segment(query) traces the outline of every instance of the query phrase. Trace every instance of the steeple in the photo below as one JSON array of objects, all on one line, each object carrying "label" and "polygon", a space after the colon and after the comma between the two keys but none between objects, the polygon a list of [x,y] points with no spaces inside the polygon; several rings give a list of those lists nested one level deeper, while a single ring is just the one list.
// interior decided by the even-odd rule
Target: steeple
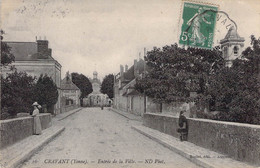
[{"label": "steeple", "polygon": [[97,71],[94,71],[93,74],[93,79],[97,79],[97,75],[98,75]]},{"label": "steeple", "polygon": [[226,66],[227,66],[231,67],[232,63],[232,61],[241,56],[242,50],[243,46],[244,48],[244,43],[245,39],[244,38],[239,36],[237,32],[237,30],[233,25],[228,31],[224,39],[220,40],[220,43],[223,54],[223,57],[226,61]]},{"label": "steeple", "polygon": [[66,73],[66,82],[69,83],[71,79],[71,75],[68,70]]}]

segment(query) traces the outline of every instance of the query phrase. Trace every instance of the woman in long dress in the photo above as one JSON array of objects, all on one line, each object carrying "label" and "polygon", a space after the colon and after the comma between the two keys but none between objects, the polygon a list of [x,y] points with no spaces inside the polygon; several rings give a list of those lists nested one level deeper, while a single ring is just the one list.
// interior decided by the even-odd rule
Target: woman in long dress
[{"label": "woman in long dress", "polygon": [[33,104],[34,110],[32,114],[33,120],[34,120],[33,124],[34,122],[33,127],[33,134],[38,135],[40,135],[42,132],[41,124],[39,116],[39,111],[38,106],[40,105],[36,102],[34,103]]},{"label": "woman in long dress", "polygon": [[202,46],[204,46],[206,38],[201,31],[201,25],[203,21],[207,24],[211,24],[211,22],[210,22],[205,19],[206,13],[203,13],[202,8],[199,8],[197,13],[186,23],[190,26],[191,26],[192,30],[192,36],[190,40],[191,41],[193,41],[192,45],[196,45],[196,43],[202,43]]}]

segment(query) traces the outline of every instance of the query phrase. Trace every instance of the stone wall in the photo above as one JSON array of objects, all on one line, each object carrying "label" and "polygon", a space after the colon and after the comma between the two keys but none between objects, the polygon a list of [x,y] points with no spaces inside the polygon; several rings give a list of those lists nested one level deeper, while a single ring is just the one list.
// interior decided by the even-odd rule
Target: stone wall
[{"label": "stone wall", "polygon": [[133,105],[133,110],[132,108],[133,113],[137,115],[142,116],[144,112],[144,98],[143,96],[135,95],[132,100],[133,100],[132,103],[133,103],[132,107]]},{"label": "stone wall", "polygon": [[[188,135],[188,141],[202,147],[207,148],[211,150],[225,154],[237,160],[248,162],[254,164],[260,165],[260,125],[242,124],[243,123],[225,122],[212,120],[202,119],[197,119],[189,118],[188,121],[189,130]],[[167,115],[147,113],[144,116],[143,125],[160,131],[173,136],[179,138],[179,133],[177,132],[178,124],[178,117]]]},{"label": "stone wall", "polygon": [[119,109],[123,111],[127,111],[128,107],[127,106],[127,97],[125,96],[121,96],[119,99],[118,105],[118,109]]},{"label": "stone wall", "polygon": [[[1,139],[0,148],[1,148],[5,147],[23,139],[29,136],[33,135],[33,118],[31,117],[20,117],[22,118],[18,118],[6,120],[1,120],[0,123],[0,141]],[[42,127],[42,129],[45,129],[51,126],[51,114],[40,114],[40,118]]]},{"label": "stone wall", "polygon": [[169,114],[174,116],[178,116],[180,111],[182,110],[186,110],[186,114],[187,116],[191,116],[191,110],[190,110],[194,105],[194,103],[176,102],[174,102],[170,104],[162,103],[162,112],[160,112],[160,108],[161,108],[159,103],[155,103],[151,98],[147,98],[147,106],[146,108],[148,113],[158,113]]}]

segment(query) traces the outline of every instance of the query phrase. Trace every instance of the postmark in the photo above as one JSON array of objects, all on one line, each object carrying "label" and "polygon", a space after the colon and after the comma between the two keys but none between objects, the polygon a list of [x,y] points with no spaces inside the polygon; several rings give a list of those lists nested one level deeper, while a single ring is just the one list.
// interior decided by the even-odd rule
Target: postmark
[{"label": "postmark", "polygon": [[213,45],[215,27],[216,25],[216,20],[218,8],[217,6],[213,6],[191,2],[185,2],[184,0],[183,5],[183,10],[181,19],[182,21],[181,29],[179,37],[179,42],[181,45],[185,45],[193,47],[206,48],[211,49]]}]

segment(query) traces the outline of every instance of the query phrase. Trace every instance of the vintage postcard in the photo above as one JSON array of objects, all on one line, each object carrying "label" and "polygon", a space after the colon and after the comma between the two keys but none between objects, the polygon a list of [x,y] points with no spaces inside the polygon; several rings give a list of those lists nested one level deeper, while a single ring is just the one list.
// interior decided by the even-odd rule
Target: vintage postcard
[{"label": "vintage postcard", "polygon": [[94,168],[98,167],[125,168],[184,168],[208,167],[221,168],[238,167],[243,168],[260,167],[260,0],[84,0],[0,0],[1,83],[0,144],[0,168]]}]

